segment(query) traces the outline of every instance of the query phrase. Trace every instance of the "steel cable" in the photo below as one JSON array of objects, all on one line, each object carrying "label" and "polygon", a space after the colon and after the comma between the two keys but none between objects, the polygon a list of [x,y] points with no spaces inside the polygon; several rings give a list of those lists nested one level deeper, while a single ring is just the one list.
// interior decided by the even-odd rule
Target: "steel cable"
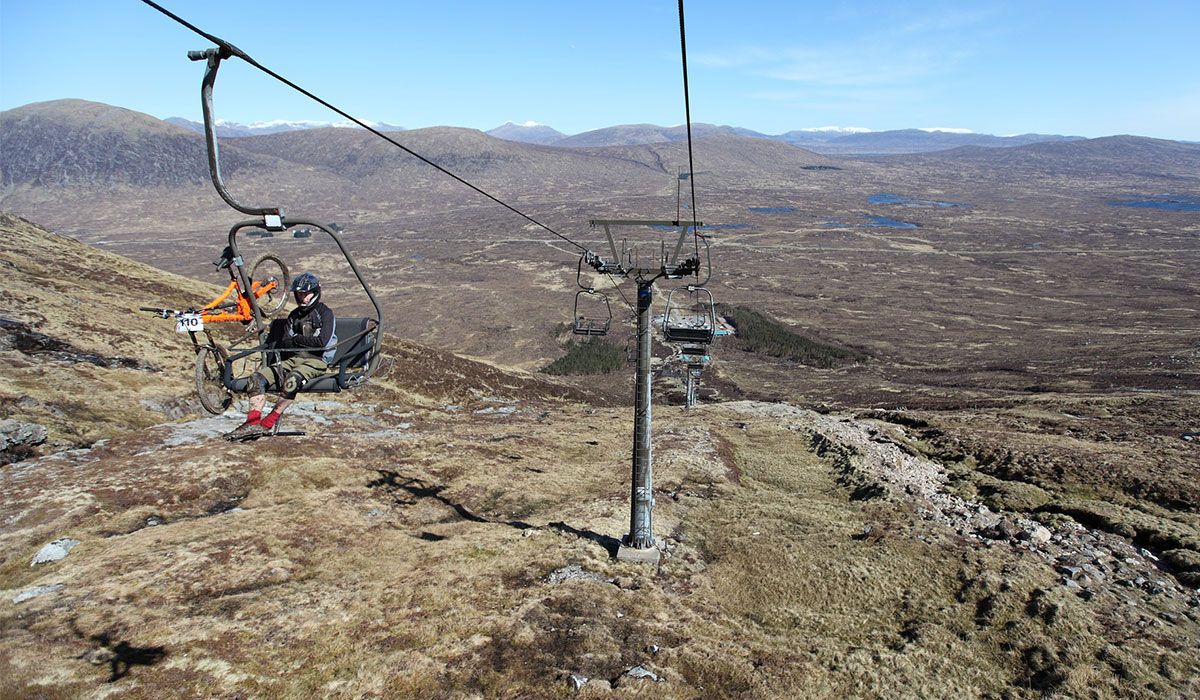
[{"label": "steel cable", "polygon": [[166,9],[152,0],[141,0],[145,4],[220,47],[231,55],[236,56],[273,78],[399,148],[405,152],[550,233],[554,235],[585,253],[588,249],[470,182],[414,151],[382,132],[264,66],[233,45],[202,30]]},{"label": "steel cable", "polygon": [[688,149],[689,173],[688,179],[690,184],[693,230],[693,234],[697,233],[696,221],[698,220],[698,214],[696,210],[695,183],[695,175],[693,155],[693,144],[691,120],[686,49],[686,36],[684,18],[684,0],[678,0],[681,49],[684,93],[686,126]]}]

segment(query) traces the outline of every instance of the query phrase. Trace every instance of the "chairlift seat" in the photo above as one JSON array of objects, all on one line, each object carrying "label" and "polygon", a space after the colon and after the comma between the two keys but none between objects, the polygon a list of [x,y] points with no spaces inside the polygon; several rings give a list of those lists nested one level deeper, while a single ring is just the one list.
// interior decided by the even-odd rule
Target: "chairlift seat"
[{"label": "chairlift seat", "polygon": [[686,343],[709,344],[712,342],[714,335],[714,330],[711,326],[705,327],[673,326],[667,324],[664,328],[664,334],[666,341],[674,343]]},{"label": "chairlift seat", "polygon": [[[715,307],[711,293],[706,288],[689,286],[685,288],[675,289],[668,294],[662,329],[666,342],[708,345],[713,341],[715,335],[716,317]],[[675,302],[675,295],[681,292],[691,296],[691,301],[684,303]]]},{"label": "chairlift seat", "polygon": [[575,319],[573,329],[573,333],[577,335],[592,336],[606,336],[610,326],[610,319],[591,319],[580,317]]},{"label": "chairlift seat", "polygon": [[[378,331],[372,318],[339,318],[335,319],[335,334],[339,340],[335,355],[329,363],[329,372],[305,383],[298,393],[328,393],[339,392],[363,381],[371,364],[375,335]],[[286,319],[275,319],[270,323],[266,345],[277,345],[286,333]],[[267,351],[268,363],[274,364],[282,360],[283,353],[279,351]],[[277,392],[279,387],[273,383],[268,389]]]}]

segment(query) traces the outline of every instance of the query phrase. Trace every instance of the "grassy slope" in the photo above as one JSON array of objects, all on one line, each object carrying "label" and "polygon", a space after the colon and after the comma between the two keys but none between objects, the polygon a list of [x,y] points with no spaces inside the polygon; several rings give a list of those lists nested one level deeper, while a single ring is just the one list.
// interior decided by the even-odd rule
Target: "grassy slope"
[{"label": "grassy slope", "polygon": [[[14,474],[0,507],[11,523],[3,535],[0,616],[8,694],[78,697],[100,690],[112,669],[77,660],[118,643],[165,655],[153,665],[136,665],[119,682],[127,697],[238,692],[283,697],[565,697],[569,672],[618,683],[620,696],[691,697],[1038,697],[1044,689],[1070,696],[1149,697],[1166,688],[1186,689],[1200,670],[1186,647],[1172,646],[1162,629],[1141,632],[1105,618],[1057,585],[1051,568],[1013,550],[963,547],[948,530],[917,520],[902,503],[852,501],[806,432],[751,408],[661,409],[656,424],[656,529],[671,552],[658,570],[613,561],[605,547],[627,527],[627,411],[528,399],[509,417],[391,405],[389,415],[366,403],[324,409],[332,422],[308,437],[249,445],[179,439],[189,428],[164,426],[119,438],[89,455],[39,464]],[[38,545],[60,535],[83,541],[64,562],[32,569],[26,563]],[[574,564],[607,580],[547,583],[549,573]],[[64,589],[15,606],[10,593],[55,582]],[[659,686],[620,677],[638,663],[667,679]],[[610,692],[593,685],[582,696],[598,698]]]},{"label": "grassy slope", "polygon": [[[569,672],[600,680],[579,695],[632,697],[1041,697],[1152,697],[1196,694],[1195,619],[1155,617],[1155,597],[1131,589],[1087,604],[1060,585],[1051,566],[1021,547],[977,545],[918,513],[919,501],[904,497],[855,502],[841,484],[837,458],[818,447],[810,428],[817,416],[741,404],[655,411],[655,529],[669,552],[658,570],[612,560],[609,550],[627,527],[630,411],[599,406],[553,382],[392,342],[392,363],[371,389],[300,410],[288,422],[310,435],[235,446],[212,438],[238,421],[235,415],[125,432],[93,450],[3,467],[0,523],[0,696],[90,697],[116,690],[126,697],[247,695],[257,697],[567,697]],[[27,562],[43,543],[65,535],[82,541],[62,562],[31,568]],[[166,364],[170,356],[148,340],[161,329],[150,323],[119,352]],[[116,387],[104,373],[68,364],[54,370],[92,386]],[[549,583],[548,574],[575,564],[600,579]],[[58,314],[43,327],[87,343],[90,336]],[[665,684],[621,677],[635,663],[655,670]],[[18,604],[17,592],[57,584],[63,588]],[[63,241],[64,262],[89,253]],[[95,349],[112,351],[99,329]]]},{"label": "grassy slope", "polygon": [[30,325],[32,329],[91,354],[138,359],[153,369],[114,368],[62,361],[46,355],[27,355],[12,349],[1,351],[0,415],[47,424],[52,444],[65,445],[87,444],[129,428],[151,425],[165,419],[155,406],[185,412],[194,408],[188,404],[192,363],[190,345],[174,333],[171,323],[137,310],[140,305],[189,305],[214,297],[213,287],[155,269],[54,234],[24,220],[0,212],[0,234],[5,242],[0,255],[5,291],[0,297],[0,317]]}]

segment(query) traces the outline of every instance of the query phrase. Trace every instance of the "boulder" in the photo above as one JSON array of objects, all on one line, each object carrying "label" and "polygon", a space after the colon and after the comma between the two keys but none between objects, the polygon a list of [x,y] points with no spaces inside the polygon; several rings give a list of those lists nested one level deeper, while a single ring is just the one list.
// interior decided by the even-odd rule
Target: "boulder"
[{"label": "boulder", "polygon": [[1027,541],[1035,545],[1045,544],[1050,541],[1052,534],[1050,530],[1040,525],[1033,525],[1030,527],[1023,528],[1018,535],[1019,539]]},{"label": "boulder", "polygon": [[47,430],[44,426],[34,423],[6,419],[0,421],[0,453],[14,448],[27,447],[33,447],[44,443],[48,438]]},{"label": "boulder", "polygon": [[17,594],[12,600],[15,605],[39,596],[56,592],[63,589],[64,585],[60,583],[55,584],[36,586],[25,590]]},{"label": "boulder", "polygon": [[81,542],[70,538],[60,538],[45,545],[40,549],[31,561],[31,566],[58,561],[65,558],[68,554],[70,550]]}]

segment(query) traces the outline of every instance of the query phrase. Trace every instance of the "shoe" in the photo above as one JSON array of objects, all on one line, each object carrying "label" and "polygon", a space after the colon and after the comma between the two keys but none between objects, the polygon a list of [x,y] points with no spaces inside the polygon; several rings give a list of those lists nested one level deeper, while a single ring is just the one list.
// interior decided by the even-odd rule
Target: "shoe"
[{"label": "shoe", "polygon": [[257,422],[252,423],[247,421],[228,433],[224,434],[225,439],[233,441],[264,435],[265,431],[261,424]]},{"label": "shoe", "polygon": [[263,417],[260,426],[264,434],[268,433],[272,435],[276,434],[279,430],[280,425],[281,415],[273,412]]}]

